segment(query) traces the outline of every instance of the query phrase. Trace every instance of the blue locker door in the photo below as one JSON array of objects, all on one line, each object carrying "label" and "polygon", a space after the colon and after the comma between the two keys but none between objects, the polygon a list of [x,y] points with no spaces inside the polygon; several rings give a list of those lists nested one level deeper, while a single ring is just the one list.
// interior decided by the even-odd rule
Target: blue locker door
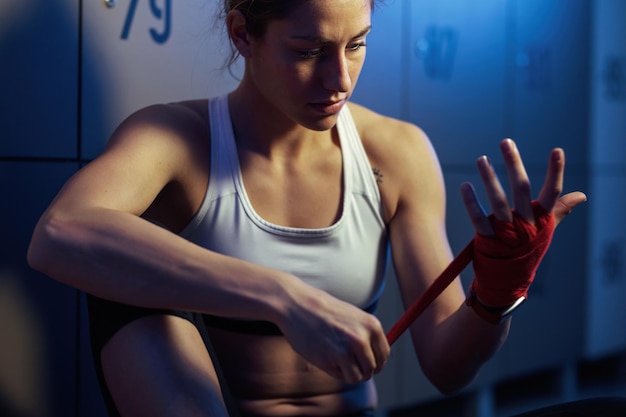
[{"label": "blue locker door", "polygon": [[528,164],[543,168],[547,161],[547,156],[551,149],[558,146],[565,148],[570,169],[582,170],[586,163],[588,152],[590,25],[590,0],[516,0],[511,3],[513,14],[511,40],[512,55],[511,59],[513,84],[509,125],[510,134],[518,140]]},{"label": "blue locker door", "polygon": [[42,0],[3,0],[0,4],[0,91],[2,97],[0,101],[0,157],[72,158],[76,156],[77,145],[78,3],[73,0],[46,1]]},{"label": "blue locker door", "polygon": [[626,2],[619,0],[598,0],[594,3],[592,74],[592,98],[590,152],[591,175],[589,208],[590,216],[589,239],[590,243],[587,303],[587,328],[584,353],[592,358],[624,349],[626,345],[626,307],[623,301],[626,296],[626,222],[623,214],[626,209],[626,27]]},{"label": "blue locker door", "polygon": [[57,416],[73,416],[76,403],[76,391],[78,386],[76,361],[77,355],[77,292],[29,268],[26,261],[26,253],[33,229],[39,217],[61,186],[77,168],[77,163],[41,162],[0,162],[0,190],[0,223],[2,234],[0,241],[0,332],[2,340],[0,347],[0,415]]},{"label": "blue locker door", "polygon": [[[215,25],[218,2],[208,2],[197,0],[178,2],[172,0],[150,1],[129,0],[125,1],[83,1],[82,48],[82,127],[81,132],[83,157],[92,158],[100,153],[111,134],[121,121],[135,111],[147,105],[215,96],[230,91],[236,84],[236,80],[227,69],[221,70],[229,51],[228,43],[220,25]],[[238,73],[239,69],[235,67],[233,72]]]},{"label": "blue locker door", "polygon": [[408,45],[405,35],[410,19],[406,12],[410,6],[410,1],[397,1],[379,2],[372,15],[372,32],[367,36],[366,59],[355,90],[351,100],[387,116],[403,119],[407,117],[405,105],[406,96],[407,70],[408,57],[406,52]]},{"label": "blue locker door", "polygon": [[473,165],[476,158],[485,153],[497,152],[497,144],[504,134],[504,121],[506,98],[506,39],[507,27],[506,2],[501,0],[444,0],[438,1],[416,0],[410,2],[410,44],[403,53],[410,56],[408,112],[410,120],[423,128],[432,140],[443,166]]}]

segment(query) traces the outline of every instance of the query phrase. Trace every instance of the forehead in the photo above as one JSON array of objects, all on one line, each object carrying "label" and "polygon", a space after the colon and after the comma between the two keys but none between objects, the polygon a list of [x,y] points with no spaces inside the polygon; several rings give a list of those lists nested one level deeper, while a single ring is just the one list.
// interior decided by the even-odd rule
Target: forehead
[{"label": "forehead", "polygon": [[317,37],[330,40],[344,38],[351,38],[359,34],[371,25],[371,0],[306,0],[300,2],[285,19],[278,20],[271,22],[269,26],[285,35],[297,37]]}]

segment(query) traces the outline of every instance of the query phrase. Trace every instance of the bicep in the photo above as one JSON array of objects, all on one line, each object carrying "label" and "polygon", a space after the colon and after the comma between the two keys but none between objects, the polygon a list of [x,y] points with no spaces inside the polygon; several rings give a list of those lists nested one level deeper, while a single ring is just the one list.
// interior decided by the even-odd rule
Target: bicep
[{"label": "bicep", "polygon": [[172,138],[173,134],[158,126],[149,124],[149,115],[138,114],[123,123],[116,131],[102,154],[74,174],[61,190],[51,207],[67,211],[91,207],[111,209],[139,215],[145,211],[165,185],[176,177],[185,153],[181,149],[181,141]]},{"label": "bicep", "polygon": [[136,163],[130,163],[134,158],[121,158],[113,154],[104,154],[75,173],[61,190],[51,207],[64,210],[72,210],[91,207],[111,209],[139,215],[148,207],[164,183],[159,174],[149,178],[145,173],[149,166],[148,162],[141,159]]}]

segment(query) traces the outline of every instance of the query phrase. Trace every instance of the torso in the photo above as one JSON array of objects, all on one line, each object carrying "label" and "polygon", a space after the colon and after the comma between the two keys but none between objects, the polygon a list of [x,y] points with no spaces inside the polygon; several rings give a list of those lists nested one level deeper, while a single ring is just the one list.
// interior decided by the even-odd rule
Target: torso
[{"label": "torso", "polygon": [[[219,361],[228,381],[230,389],[243,410],[250,415],[264,416],[299,415],[338,415],[375,407],[377,400],[372,380],[355,386],[342,383],[309,364],[295,352],[282,336],[270,336],[243,334],[208,327],[209,334],[214,342]],[[267,220],[276,224],[293,227],[320,228],[332,225],[341,213],[341,153],[335,139],[331,138],[332,150],[325,159],[316,166],[293,164],[287,173],[273,170],[261,160],[240,150],[241,169],[248,196],[256,211]],[[196,211],[204,199],[210,167],[207,159],[205,166],[192,169],[176,183],[165,189],[145,215],[179,232],[182,224],[180,218],[190,219],[191,207]],[[208,125],[207,101],[201,100],[181,104],[198,115]],[[284,201],[285,190],[300,190],[290,202]],[[198,141],[191,145],[209,154],[208,143]],[[382,194],[386,215],[392,212],[388,196]],[[360,107],[353,115],[358,130],[362,115]],[[182,199],[185,203],[172,207],[165,203]],[[365,142],[366,151],[371,155]]]},{"label": "torso", "polygon": [[373,382],[350,385],[340,382],[303,360],[291,347],[282,336],[264,336],[235,333],[223,330],[208,328],[209,334],[212,340],[233,396],[243,411],[256,416],[291,416],[295,415],[318,416],[326,416],[339,415],[369,408],[375,408],[377,400]]}]

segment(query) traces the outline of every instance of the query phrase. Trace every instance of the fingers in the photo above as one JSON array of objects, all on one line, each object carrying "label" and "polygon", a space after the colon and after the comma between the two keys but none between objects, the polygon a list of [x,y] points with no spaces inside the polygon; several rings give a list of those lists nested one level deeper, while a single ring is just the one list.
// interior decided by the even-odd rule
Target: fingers
[{"label": "fingers", "polygon": [[379,343],[380,347],[375,350],[377,367],[374,372],[376,374],[382,371],[386,365],[389,357],[391,353],[391,349],[387,339],[384,332],[381,326],[381,331],[379,339]]},{"label": "fingers", "polygon": [[461,192],[463,201],[472,223],[477,233],[487,236],[493,236],[494,234],[493,228],[483,208],[478,199],[474,188],[471,183],[463,183],[461,187]]},{"label": "fingers", "polygon": [[376,368],[376,359],[369,343],[365,343],[361,344],[356,341],[356,346],[347,346],[345,353],[346,359],[341,361],[339,365],[343,380],[350,383],[355,383],[370,379],[373,375]]},{"label": "fingers", "polygon": [[381,323],[373,316],[371,316],[371,323],[365,328],[369,330],[362,338],[355,339],[353,347],[348,347],[348,351],[353,355],[352,360],[343,361],[340,365],[344,380],[354,383],[370,379],[384,368],[390,353],[390,348],[385,336]]},{"label": "fingers", "polygon": [[562,191],[563,185],[564,168],[565,164],[565,158],[563,150],[557,148],[551,152],[544,184],[537,199],[543,208],[551,212]]},{"label": "fingers", "polygon": [[513,201],[516,213],[530,223],[534,223],[534,215],[531,204],[531,197],[530,182],[519,152],[515,143],[510,139],[505,139],[500,143],[501,152],[507,169]]},{"label": "fingers", "polygon": [[[375,367],[373,373],[376,374],[382,371],[382,370],[386,364],[389,357],[391,349],[386,337],[386,335],[381,323],[376,318],[376,330],[372,342],[372,347],[376,366]],[[374,316],[371,317],[375,318]]]},{"label": "fingers", "polygon": [[363,374],[356,360],[351,360],[349,361],[344,361],[340,363],[339,368],[340,375],[339,379],[347,382],[353,384],[354,384],[367,379],[363,377]]},{"label": "fingers", "polygon": [[[339,311],[332,311],[330,316],[310,328],[316,330],[302,333],[302,326],[295,325],[286,327],[283,332],[294,349],[298,352],[309,362],[338,380],[353,384],[371,379],[374,374],[379,372],[384,368],[390,353],[390,348],[383,328],[379,320],[374,316],[358,308],[343,302],[338,302]],[[307,314],[307,320],[312,317]]]},{"label": "fingers", "polygon": [[[506,168],[512,196],[512,203],[516,213],[528,222],[534,225],[534,215],[531,203],[532,199],[529,179],[520,154],[515,142],[510,139],[506,139],[501,142],[500,147]],[[505,192],[492,165],[486,156],[481,156],[477,161],[477,166],[495,218],[502,221],[512,221],[513,214]],[[563,184],[565,157],[562,149],[554,149],[551,154],[545,181],[538,198],[539,203],[547,210],[551,211],[558,200]],[[468,185],[464,185],[462,189],[463,199],[473,224],[478,232],[485,235],[491,235],[491,226],[486,224],[488,220],[478,202],[474,190]],[[567,211],[563,208],[562,212]]]},{"label": "fingers", "polygon": [[477,161],[478,170],[486,191],[488,199],[492,208],[492,212],[497,219],[504,221],[512,221],[512,216],[511,209],[507,200],[507,197],[502,187],[495,171],[489,159],[485,156],[481,156]]}]

